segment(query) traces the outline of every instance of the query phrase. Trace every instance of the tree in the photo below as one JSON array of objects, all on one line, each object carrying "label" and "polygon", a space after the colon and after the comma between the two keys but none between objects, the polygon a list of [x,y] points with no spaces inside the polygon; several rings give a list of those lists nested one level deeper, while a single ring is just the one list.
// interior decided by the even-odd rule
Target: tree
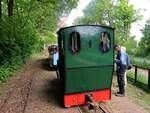
[{"label": "tree", "polygon": [[2,17],[2,0],[0,0],[0,20]]},{"label": "tree", "polygon": [[[70,12],[72,8],[74,8],[77,4],[78,0],[4,0],[0,0],[0,17],[4,17],[0,20],[0,74],[0,82],[6,79],[9,75],[12,70],[16,69],[15,66],[20,64],[28,58],[34,52],[38,52],[40,51],[42,47],[44,42],[47,43],[51,43],[56,42],[56,38],[54,41],[55,36],[54,34],[57,28],[57,22],[61,16],[66,14]],[[3,9],[3,15],[2,12],[2,7]]]},{"label": "tree", "polygon": [[143,34],[143,36],[139,44],[140,49],[140,53],[145,56],[150,55],[150,19],[148,19],[145,24],[144,28],[141,30]]},{"label": "tree", "polygon": [[125,42],[129,39],[130,35],[130,32],[131,24],[135,22],[141,18],[140,11],[141,10],[136,10],[133,6],[128,4],[128,0],[117,0],[117,3],[116,0],[94,0],[85,8],[84,12],[84,16],[80,18],[79,18],[74,22],[77,24],[97,24],[110,26],[115,28],[116,39],[117,43],[120,43],[121,41]]},{"label": "tree", "polygon": [[135,53],[137,46],[137,40],[136,42],[135,37],[132,37],[130,38],[126,41],[124,41],[126,42],[121,44],[121,45],[126,47],[128,53],[132,54],[136,54]]},{"label": "tree", "polygon": [[96,3],[96,11],[97,17],[99,24],[111,26],[115,25],[114,24],[114,8],[115,10],[114,4],[114,0],[97,0]]},{"label": "tree", "polygon": [[[95,10],[96,0],[93,0],[86,8],[84,11],[84,18],[81,18],[80,23],[86,22],[84,23],[86,24],[91,24],[96,22],[96,18],[95,20],[96,16]],[[93,16],[90,15],[93,14]]]},{"label": "tree", "polygon": [[112,26],[113,24],[113,20],[114,10],[113,12],[114,8],[113,10],[114,3],[113,2],[115,1],[109,0],[92,0],[90,4],[89,2],[89,5],[85,8],[84,13],[84,17],[82,17],[76,20],[76,23],[81,24],[96,24],[107,25]]},{"label": "tree", "polygon": [[8,10],[8,15],[10,18],[13,14],[13,12],[14,0],[7,0]]},{"label": "tree", "polygon": [[120,37],[122,39],[123,39],[127,40],[129,37],[130,32],[131,24],[135,22],[141,18],[141,15],[139,15],[139,11],[141,10],[135,10],[133,6],[134,5],[129,5],[128,2],[128,0],[119,0],[116,6],[114,7],[116,7],[115,10],[115,26],[113,27],[117,28],[116,31],[116,32],[120,32],[121,34],[117,36]]}]

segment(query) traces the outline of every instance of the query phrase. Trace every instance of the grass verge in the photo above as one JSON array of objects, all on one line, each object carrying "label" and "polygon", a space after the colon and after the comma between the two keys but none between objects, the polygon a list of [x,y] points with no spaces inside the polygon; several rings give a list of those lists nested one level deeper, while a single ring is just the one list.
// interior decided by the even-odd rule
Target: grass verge
[{"label": "grass verge", "polygon": [[[148,78],[145,76],[141,74],[137,74],[137,81],[142,83],[146,85],[148,85]],[[135,79],[135,73],[130,71],[128,71],[127,76],[130,78]]]}]

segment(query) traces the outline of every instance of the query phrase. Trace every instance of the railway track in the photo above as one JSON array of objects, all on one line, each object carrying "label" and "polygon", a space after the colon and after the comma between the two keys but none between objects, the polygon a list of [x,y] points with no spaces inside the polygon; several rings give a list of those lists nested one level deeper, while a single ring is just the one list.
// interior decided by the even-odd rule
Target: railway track
[{"label": "railway track", "polygon": [[17,112],[24,113],[25,111],[26,106],[28,99],[29,95],[31,92],[32,83],[34,78],[34,75],[37,70],[33,70],[32,72],[28,73],[26,73],[22,74],[21,78],[17,80],[16,80],[12,83],[16,85],[13,85],[8,92],[7,94],[6,92],[6,98],[5,96],[0,107],[0,113],[6,113],[6,112],[10,113],[8,112],[13,113]]},{"label": "railway track", "polygon": [[110,107],[111,106],[106,105],[108,104],[101,103],[97,105],[99,106],[98,107],[95,111],[94,109],[90,110],[89,110],[87,106],[83,105],[85,106],[78,106],[76,107],[79,113],[113,113],[113,112]]}]

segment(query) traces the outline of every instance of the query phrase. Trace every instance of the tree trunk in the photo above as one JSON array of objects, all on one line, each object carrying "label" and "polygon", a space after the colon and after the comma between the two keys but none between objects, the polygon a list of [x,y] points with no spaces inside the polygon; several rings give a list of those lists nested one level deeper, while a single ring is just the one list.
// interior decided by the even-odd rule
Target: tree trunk
[{"label": "tree trunk", "polygon": [[0,0],[0,20],[2,17],[2,0]]},{"label": "tree trunk", "polygon": [[7,0],[8,10],[8,15],[10,18],[13,14],[13,10],[14,0]]}]

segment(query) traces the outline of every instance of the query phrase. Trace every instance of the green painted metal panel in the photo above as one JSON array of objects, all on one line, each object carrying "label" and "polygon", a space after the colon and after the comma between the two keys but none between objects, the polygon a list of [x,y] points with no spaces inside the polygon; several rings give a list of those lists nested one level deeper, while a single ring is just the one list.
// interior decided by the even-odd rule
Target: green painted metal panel
[{"label": "green painted metal panel", "polygon": [[89,67],[85,68],[70,69],[66,71],[65,84],[65,94],[73,93],[77,93],[82,92],[96,90],[106,89],[108,88],[110,89],[111,88],[111,84],[112,76],[113,66],[107,66],[103,67],[87,68]]},{"label": "green painted metal panel", "polygon": [[[109,28],[93,26],[79,26],[75,27],[71,27],[63,30],[62,35],[64,41],[65,55],[65,60],[66,68],[80,67],[95,66],[112,65],[113,63],[113,34],[113,29]],[[69,46],[69,41],[70,35],[73,31],[77,31],[80,35],[81,41],[81,49],[79,53],[74,54],[70,51]],[[99,42],[100,34],[103,32],[108,32],[110,36],[111,49],[106,53],[102,53],[99,48],[100,40]],[[92,45],[90,49],[89,45],[89,40],[91,40]]]},{"label": "green painted metal panel", "polygon": [[[62,52],[64,60],[64,68],[65,74],[64,76],[65,94],[76,93],[88,91],[99,90],[104,89],[111,88],[112,75],[113,71],[113,60],[114,54],[113,50],[114,38],[114,29],[108,27],[98,26],[90,26],[86,25],[88,26],[76,26],[63,29],[59,31],[61,35],[63,52]],[[79,53],[77,53],[73,54],[70,49],[69,46],[69,42],[70,34],[75,31],[80,34],[81,49]],[[100,42],[99,39],[102,32],[106,32],[109,34],[110,42],[110,49],[109,51],[105,53],[101,52],[100,48],[99,47]],[[89,45],[89,41],[91,41],[91,48]]]}]

